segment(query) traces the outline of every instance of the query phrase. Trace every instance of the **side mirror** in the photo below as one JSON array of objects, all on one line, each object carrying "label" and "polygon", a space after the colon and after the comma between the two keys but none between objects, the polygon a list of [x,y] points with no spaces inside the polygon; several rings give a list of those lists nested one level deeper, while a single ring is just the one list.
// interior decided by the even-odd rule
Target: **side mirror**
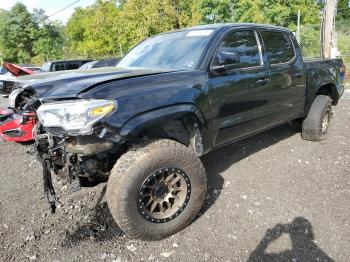
[{"label": "side mirror", "polygon": [[216,56],[215,62],[213,66],[212,67],[213,70],[229,70],[231,66],[233,66],[238,63],[240,62],[240,58],[238,54],[233,52],[225,51],[219,51]]},{"label": "side mirror", "polygon": [[234,64],[239,63],[240,59],[239,55],[237,53],[225,51],[220,51],[217,56],[218,56],[219,61],[221,65],[230,65]]}]

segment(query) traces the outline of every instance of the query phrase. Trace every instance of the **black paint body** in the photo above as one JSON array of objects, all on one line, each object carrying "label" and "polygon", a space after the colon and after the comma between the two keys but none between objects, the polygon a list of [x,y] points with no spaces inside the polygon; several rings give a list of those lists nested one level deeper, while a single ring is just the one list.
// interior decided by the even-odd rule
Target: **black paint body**
[{"label": "black paint body", "polygon": [[[200,124],[205,154],[214,148],[262,131],[272,127],[306,115],[318,90],[326,85],[332,88],[333,103],[336,104],[343,92],[343,86],[340,75],[341,59],[303,61],[299,47],[293,34],[285,29],[277,27],[249,24],[222,24],[197,27],[200,29],[213,29],[214,32],[196,70],[190,71],[148,70],[129,68],[125,69],[119,68],[106,70],[83,72],[73,71],[36,81],[29,81],[26,88],[33,89],[43,102],[82,98],[86,99],[93,98],[116,100],[118,104],[118,108],[116,112],[105,118],[100,123],[116,134],[126,138],[145,128],[171,119],[175,119],[188,114],[195,116]],[[210,63],[222,38],[231,30],[253,29],[257,32],[261,45],[263,64],[257,67],[220,72],[210,69]],[[290,35],[294,46],[295,57],[287,63],[279,64],[271,66],[265,53],[264,42],[260,34],[261,30],[282,31]]]}]

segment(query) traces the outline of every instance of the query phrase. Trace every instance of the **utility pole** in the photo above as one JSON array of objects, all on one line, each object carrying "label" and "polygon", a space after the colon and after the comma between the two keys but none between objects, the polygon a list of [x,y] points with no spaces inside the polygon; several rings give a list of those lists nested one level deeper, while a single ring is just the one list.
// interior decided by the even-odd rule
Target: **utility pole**
[{"label": "utility pole", "polygon": [[297,24],[297,28],[296,37],[299,44],[300,44],[300,10],[298,10]]},{"label": "utility pole", "polygon": [[322,38],[323,39],[322,46],[323,50],[322,55],[323,53],[323,58],[331,58],[331,53],[333,41],[334,33],[334,22],[336,11],[337,4],[337,0],[327,0],[325,6],[323,17]]}]

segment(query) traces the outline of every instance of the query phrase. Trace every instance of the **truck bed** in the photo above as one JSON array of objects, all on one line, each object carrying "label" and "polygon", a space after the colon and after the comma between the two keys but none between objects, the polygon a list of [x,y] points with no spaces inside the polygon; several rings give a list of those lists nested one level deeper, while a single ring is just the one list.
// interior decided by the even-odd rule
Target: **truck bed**
[{"label": "truck bed", "polygon": [[343,72],[344,66],[343,60],[340,58],[333,59],[304,59],[305,66],[307,75],[307,89],[306,100],[310,99],[314,96],[314,92],[319,86],[323,86],[329,84],[333,84],[336,88],[336,93],[332,95],[334,95],[333,103],[336,104],[343,93],[344,89],[343,81],[345,76],[345,72]]}]

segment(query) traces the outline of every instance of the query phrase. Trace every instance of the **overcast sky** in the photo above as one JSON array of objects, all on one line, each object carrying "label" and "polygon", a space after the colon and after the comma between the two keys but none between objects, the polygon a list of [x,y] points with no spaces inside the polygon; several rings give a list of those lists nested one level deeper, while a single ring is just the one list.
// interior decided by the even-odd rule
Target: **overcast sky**
[{"label": "overcast sky", "polygon": [[[49,16],[73,3],[78,0],[0,0],[0,8],[7,10],[11,9],[11,8],[16,2],[20,2],[27,6],[28,10],[32,13],[33,8],[40,8],[44,9]],[[93,4],[96,0],[79,0],[78,2],[61,12],[60,12],[49,19],[53,20],[57,19],[65,23],[72,14],[75,8],[81,6],[79,7],[84,7]]]}]

